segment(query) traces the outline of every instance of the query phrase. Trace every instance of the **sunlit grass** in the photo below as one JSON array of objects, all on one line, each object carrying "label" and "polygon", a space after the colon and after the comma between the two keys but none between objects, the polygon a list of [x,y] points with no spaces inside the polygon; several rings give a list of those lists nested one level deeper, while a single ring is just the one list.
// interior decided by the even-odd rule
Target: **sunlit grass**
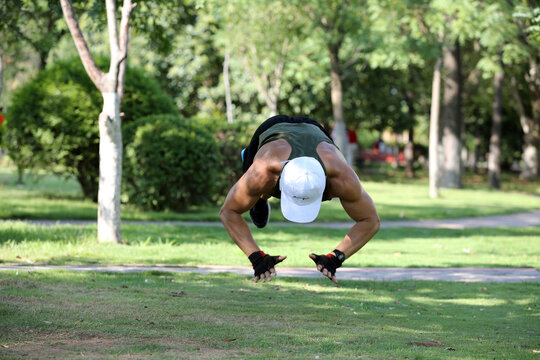
[{"label": "sunlit grass", "polygon": [[227,274],[209,275],[150,272],[136,274],[80,273],[56,271],[40,272],[0,272],[0,333],[1,355],[6,357],[53,358],[113,358],[119,357],[173,359],[181,358],[250,359],[349,359],[356,358],[379,359],[481,359],[486,358],[535,359],[535,351],[540,350],[539,299],[540,285],[536,283],[514,284],[457,283],[408,281],[400,282],[374,282],[342,281],[337,288],[324,279],[278,279],[266,284],[255,284],[246,277]]},{"label": "sunlit grass", "polygon": [[[363,185],[373,199],[382,220],[419,219],[438,219],[513,213],[540,209],[540,197],[522,193],[491,191],[484,188],[466,189],[442,189],[440,199],[429,199],[427,185],[421,177],[419,181],[403,180],[402,184],[383,180],[371,181],[363,181]],[[51,175],[43,174],[33,181],[31,177],[27,178],[24,186],[15,185],[16,178],[14,168],[0,167],[0,218],[9,219],[96,219],[98,205],[82,198],[80,187],[74,179],[66,179]],[[143,211],[130,206],[122,206],[122,216],[123,220],[159,220],[218,221],[219,205],[203,207],[191,207],[188,213],[156,212]],[[338,199],[324,203],[317,221],[323,222],[334,221],[350,221]],[[271,201],[273,209],[271,221],[280,221],[284,219],[279,208],[279,202],[275,199]]]},{"label": "sunlit grass", "polygon": [[[171,225],[159,226],[123,224],[123,236],[126,244],[97,243],[95,226],[62,226],[44,227],[15,222],[0,223],[0,262],[31,262],[55,264],[125,264],[129,263],[148,264],[176,264],[250,265],[246,257],[230,238],[223,227],[187,227]],[[404,228],[384,228],[359,252],[345,262],[345,266],[366,267],[390,266],[395,267],[464,267],[468,266],[487,267],[506,266],[529,267],[540,267],[540,227],[523,228],[472,229],[460,230]],[[307,254],[330,252],[341,240],[348,230],[296,226],[287,227],[270,226],[262,230],[253,230],[255,239],[266,253],[289,256],[282,266],[297,267],[307,267],[314,266]]]}]

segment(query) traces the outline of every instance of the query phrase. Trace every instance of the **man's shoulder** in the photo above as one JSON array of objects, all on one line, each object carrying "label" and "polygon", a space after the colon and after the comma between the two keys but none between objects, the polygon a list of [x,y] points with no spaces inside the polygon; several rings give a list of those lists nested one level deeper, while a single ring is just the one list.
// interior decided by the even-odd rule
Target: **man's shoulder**
[{"label": "man's shoulder", "polygon": [[247,185],[250,190],[260,194],[270,193],[275,185],[280,174],[280,166],[282,167],[277,159],[269,158],[256,158],[253,163],[245,174],[245,178]]}]

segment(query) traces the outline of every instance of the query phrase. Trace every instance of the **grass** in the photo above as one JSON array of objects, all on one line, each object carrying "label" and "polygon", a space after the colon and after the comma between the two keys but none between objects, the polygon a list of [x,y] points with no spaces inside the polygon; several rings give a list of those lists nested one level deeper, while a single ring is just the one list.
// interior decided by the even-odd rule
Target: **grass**
[{"label": "grass", "polygon": [[[419,219],[436,219],[483,216],[499,214],[506,214],[540,209],[540,197],[532,196],[528,193],[491,191],[473,182],[471,188],[461,189],[442,189],[440,199],[429,199],[425,175],[420,174],[417,180],[406,180],[400,172],[390,173],[383,179],[377,174],[360,174],[361,179],[368,178],[376,181],[363,181],[364,186],[373,199],[382,220]],[[72,179],[64,179],[53,175],[41,174],[35,182],[29,177],[23,186],[15,186],[16,178],[13,168],[2,166],[0,170],[0,218],[9,219],[95,219],[97,212],[96,204],[83,199],[78,183]],[[196,221],[219,221],[218,216],[219,206],[194,207],[187,213],[141,211],[131,206],[122,206],[122,220],[173,220]],[[318,221],[346,221],[350,220],[337,199],[323,204]],[[271,221],[280,221],[284,220],[279,209],[279,201],[271,201],[273,208]],[[535,193],[533,188],[537,183],[528,183],[522,187]],[[540,185],[537,192],[540,194]]]},{"label": "grass", "polygon": [[117,359],[124,358],[174,359],[183,358],[218,359],[356,359],[537,359],[540,348],[540,283],[502,284],[427,282],[372,282],[342,281],[338,288],[323,280],[278,279],[267,284],[254,284],[245,277],[227,274],[209,275],[150,272],[137,274],[54,272],[0,272],[0,358],[76,359],[83,358]]},{"label": "grass", "polygon": [[[245,256],[229,237],[224,227],[187,227],[175,225],[159,226],[123,224],[123,236],[126,244],[97,243],[95,225],[42,227],[18,222],[2,222],[0,226],[0,262],[64,264],[124,264],[133,263],[151,265],[157,264],[186,265],[208,264],[219,265],[250,265]],[[458,230],[407,228],[384,228],[358,253],[346,261],[345,266],[366,267],[540,267],[540,227],[521,228],[473,229]],[[282,266],[293,267],[311,267],[314,263],[306,256],[310,253],[326,253],[334,248],[341,240],[348,230],[297,226],[283,227],[271,226],[261,230],[254,230],[254,236],[264,252],[289,256]]]}]

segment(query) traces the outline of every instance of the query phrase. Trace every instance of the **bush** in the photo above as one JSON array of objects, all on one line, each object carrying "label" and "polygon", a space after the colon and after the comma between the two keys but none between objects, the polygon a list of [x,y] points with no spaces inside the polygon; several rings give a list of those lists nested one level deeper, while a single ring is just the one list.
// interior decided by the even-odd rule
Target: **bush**
[{"label": "bush", "polygon": [[[82,188],[84,196],[97,201],[99,166],[99,138],[98,117],[103,105],[102,97],[86,73],[78,57],[58,62],[42,71],[32,80],[15,91],[5,122],[4,145],[18,168],[41,168],[76,177]],[[160,89],[158,83],[142,70],[127,67],[122,108],[123,114],[123,127],[136,119],[153,114],[178,114],[171,98]],[[107,66],[108,59],[98,59],[98,64]]]},{"label": "bush", "polygon": [[181,119],[176,116],[168,115],[146,117],[126,126],[125,135],[130,141],[125,148],[123,167],[123,200],[147,209],[184,211],[191,205],[199,205],[209,202],[215,194],[219,163],[219,148],[205,124],[189,119]]},{"label": "bush", "polygon": [[212,134],[218,145],[219,149],[218,151],[219,157],[218,175],[216,183],[216,190],[213,201],[221,201],[225,197],[232,186],[242,175],[241,151],[248,146],[252,136],[258,124],[243,122],[235,122],[230,124],[222,119],[199,119],[200,123],[205,126],[208,132]]}]

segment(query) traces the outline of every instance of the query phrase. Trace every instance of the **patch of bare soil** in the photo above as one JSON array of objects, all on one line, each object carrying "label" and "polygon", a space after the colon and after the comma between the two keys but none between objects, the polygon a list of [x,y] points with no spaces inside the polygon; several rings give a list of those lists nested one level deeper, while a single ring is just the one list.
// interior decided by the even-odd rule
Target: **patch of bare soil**
[{"label": "patch of bare soil", "polygon": [[[94,334],[50,332],[52,333],[34,333],[32,339],[0,346],[0,359],[70,359],[101,359],[105,358],[116,359],[150,359],[175,358],[219,359],[241,357],[237,349],[220,349],[211,347],[203,340],[199,341],[186,339],[172,338],[127,338],[123,337],[109,338]],[[156,345],[155,351],[147,350],[141,351],[145,346],[149,349]]]}]

